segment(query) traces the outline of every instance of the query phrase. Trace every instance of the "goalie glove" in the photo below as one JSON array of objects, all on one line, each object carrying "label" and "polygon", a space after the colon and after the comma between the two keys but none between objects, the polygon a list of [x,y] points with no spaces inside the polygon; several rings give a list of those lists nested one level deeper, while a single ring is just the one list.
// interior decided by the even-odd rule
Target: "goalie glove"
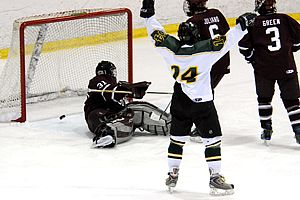
[{"label": "goalie glove", "polygon": [[127,90],[132,92],[132,94],[130,94],[127,96],[138,99],[142,99],[143,97],[146,93],[146,91],[151,83],[152,82],[146,82],[146,81],[135,83],[129,83],[124,81],[120,81],[118,84],[122,87],[126,89]]},{"label": "goalie glove", "polygon": [[140,17],[144,18],[148,18],[152,17],[155,13],[154,4],[154,0],[143,0],[142,5],[142,7],[140,11]]},{"label": "goalie glove", "polygon": [[143,97],[146,93],[146,91],[151,83],[152,82],[148,82],[145,81],[141,82],[140,82],[132,84],[132,97],[138,99],[142,99]]},{"label": "goalie glove", "polygon": [[160,46],[164,41],[167,37],[168,35],[164,32],[160,30],[155,30],[151,35],[151,36],[155,42],[155,46]]},{"label": "goalie glove", "polygon": [[241,28],[243,31],[247,29],[249,27],[253,26],[255,21],[255,19],[257,16],[257,14],[253,13],[246,13],[242,15],[237,18],[236,23],[236,24],[240,24]]}]

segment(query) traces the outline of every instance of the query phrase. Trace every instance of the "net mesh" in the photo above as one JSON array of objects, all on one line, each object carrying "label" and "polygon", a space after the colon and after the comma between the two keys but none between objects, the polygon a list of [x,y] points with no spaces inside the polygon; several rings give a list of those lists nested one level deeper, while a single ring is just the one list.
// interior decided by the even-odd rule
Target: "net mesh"
[{"label": "net mesh", "polygon": [[[21,92],[20,69],[20,35],[19,30],[22,23],[34,20],[60,18],[62,21],[46,23],[26,26],[24,33],[25,59],[26,103],[34,103],[59,98],[86,94],[88,82],[95,74],[95,69],[98,63],[102,60],[108,60],[114,63],[117,68],[117,76],[118,80],[128,80],[128,61],[128,13],[124,12],[90,17],[83,17],[89,13],[93,13],[101,11],[108,11],[101,9],[83,10],[62,12],[51,14],[28,17],[19,19],[14,22],[11,46],[8,58],[0,77],[0,121],[8,121],[16,119],[21,116]],[[76,19],[68,20],[67,16],[83,16]]]}]

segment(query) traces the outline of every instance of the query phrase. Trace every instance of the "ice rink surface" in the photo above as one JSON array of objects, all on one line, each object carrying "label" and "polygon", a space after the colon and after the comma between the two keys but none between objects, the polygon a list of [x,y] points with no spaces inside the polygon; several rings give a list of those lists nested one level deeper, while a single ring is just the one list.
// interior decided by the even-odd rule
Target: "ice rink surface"
[{"label": "ice rink surface", "polygon": [[[235,184],[235,194],[231,196],[219,197],[208,196],[209,189],[208,184],[209,178],[207,166],[204,157],[204,148],[201,144],[189,142],[184,146],[184,157],[182,162],[178,184],[173,194],[169,194],[164,184],[167,173],[167,150],[169,143],[169,138],[164,136],[137,136],[113,149],[91,149],[92,136],[89,132],[85,123],[81,107],[71,107],[69,101],[51,102],[38,107],[29,107],[29,121],[23,124],[13,123],[0,123],[0,195],[2,200],[60,200],[64,199],[81,200],[154,200],[203,200],[216,199],[220,200],[289,199],[299,199],[300,163],[300,145],[296,144],[287,114],[279,97],[279,92],[277,88],[272,104],[274,109],[273,115],[274,133],[270,146],[265,146],[260,139],[260,130],[252,68],[243,59],[237,48],[231,52],[231,73],[225,76],[215,92],[215,102],[218,112],[223,132],[222,153],[222,173],[226,178],[228,182]],[[134,39],[134,81],[146,80],[153,82],[148,91],[172,91],[173,82],[164,62],[146,38]],[[147,94],[144,99],[164,109],[169,102],[171,97],[167,95],[153,95]],[[67,108],[73,110],[75,114],[68,115],[62,120],[57,119]],[[300,67],[300,52],[294,54]],[[84,102],[84,98],[78,101]]]}]

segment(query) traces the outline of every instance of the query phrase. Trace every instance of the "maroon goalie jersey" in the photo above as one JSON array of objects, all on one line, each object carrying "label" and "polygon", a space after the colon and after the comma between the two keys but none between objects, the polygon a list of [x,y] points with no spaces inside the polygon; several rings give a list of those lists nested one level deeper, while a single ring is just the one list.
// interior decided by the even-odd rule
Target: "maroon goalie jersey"
[{"label": "maroon goalie jersey", "polygon": [[283,79],[297,75],[297,71],[293,53],[294,52],[300,49],[300,26],[298,22],[286,14],[275,13],[270,15],[259,16],[255,19],[255,23],[253,27],[249,28],[249,32],[239,43],[240,52],[244,55],[246,59],[251,60],[255,73],[266,78],[273,79]]},{"label": "maroon goalie jersey", "polygon": [[[219,35],[225,35],[230,28],[225,18],[221,12],[219,10],[215,9],[208,9],[204,12],[196,14],[187,20],[188,22],[192,22],[197,25],[200,31],[201,39],[204,39],[202,40],[213,38]],[[220,60],[213,65],[211,73],[214,74],[222,74],[229,73],[230,71],[229,67],[230,63],[230,59],[229,52],[227,54],[223,56]]]},{"label": "maroon goalie jersey", "polygon": [[[123,100],[124,94],[117,93],[111,92],[88,92],[87,98],[85,102],[84,107],[85,117],[87,118],[88,114],[92,111],[99,108],[105,109],[109,110],[113,112],[118,112],[124,108],[124,104]],[[125,89],[119,86],[115,77],[108,75],[99,75],[92,78],[89,82],[88,89],[103,90],[109,90],[113,91],[118,90],[123,90]]]}]

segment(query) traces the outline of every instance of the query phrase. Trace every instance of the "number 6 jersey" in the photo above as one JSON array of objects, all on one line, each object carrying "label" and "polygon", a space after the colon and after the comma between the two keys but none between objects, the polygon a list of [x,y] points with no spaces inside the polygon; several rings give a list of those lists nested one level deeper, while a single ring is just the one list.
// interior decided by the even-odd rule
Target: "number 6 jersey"
[{"label": "number 6 jersey", "polygon": [[300,27],[299,23],[289,16],[281,13],[273,13],[275,14],[261,15],[256,17],[254,26],[249,28],[249,31],[239,43],[241,53],[248,59],[251,57],[253,67],[256,74],[269,79],[282,79],[298,75],[293,54],[294,52],[300,49]]}]

